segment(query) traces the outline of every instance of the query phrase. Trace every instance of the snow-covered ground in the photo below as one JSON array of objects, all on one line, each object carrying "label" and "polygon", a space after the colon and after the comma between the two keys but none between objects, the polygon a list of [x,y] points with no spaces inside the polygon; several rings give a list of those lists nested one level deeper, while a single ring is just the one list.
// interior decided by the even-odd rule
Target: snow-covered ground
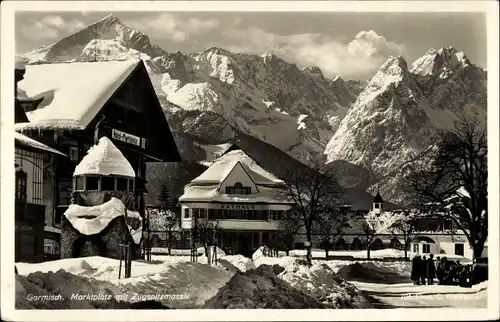
[{"label": "snow-covered ground", "polygon": [[[227,287],[224,294],[220,291],[238,272],[248,272],[263,265],[273,266],[277,277],[291,287],[299,291],[285,290],[289,294],[309,294],[328,307],[345,307],[355,303],[354,307],[363,307],[367,305],[365,295],[369,295],[370,301],[379,301],[380,307],[486,307],[487,281],[469,288],[436,285],[426,286],[413,285],[409,279],[411,263],[400,261],[360,260],[358,265],[369,271],[365,276],[378,276],[377,280],[362,281],[350,279],[344,268],[350,268],[357,261],[313,259],[313,266],[309,268],[301,264],[302,260],[291,256],[269,257],[257,252],[252,260],[241,255],[228,255],[218,256],[217,265],[208,266],[206,256],[199,256],[196,263],[190,262],[190,257],[178,252],[177,256],[161,255],[153,255],[151,262],[137,260],[132,263],[131,277],[126,279],[118,279],[119,260],[100,257],[90,257],[58,260],[34,264],[26,263],[16,263],[19,275],[26,276],[31,273],[36,273],[35,281],[44,279],[45,274],[52,274],[51,283],[61,284],[60,288],[68,298],[73,293],[105,291],[114,295],[117,299],[133,302],[142,298],[133,298],[133,294],[141,294],[145,296],[160,294],[168,294],[180,296],[176,299],[157,299],[163,304],[171,308],[201,308],[211,299],[218,297],[228,302]],[[250,281],[254,278],[243,277],[235,285],[248,281],[248,287],[256,288],[252,294],[261,300],[262,293],[260,287],[264,285],[274,285],[267,273],[265,282]],[[387,250],[371,252],[376,257],[388,256]],[[17,288],[17,295],[24,294],[30,288]],[[393,276],[401,277],[399,281],[388,281]],[[294,256],[301,256],[300,252],[293,251]],[[260,307],[267,307],[261,303],[253,305]],[[388,275],[388,280],[384,281],[384,274]]]}]

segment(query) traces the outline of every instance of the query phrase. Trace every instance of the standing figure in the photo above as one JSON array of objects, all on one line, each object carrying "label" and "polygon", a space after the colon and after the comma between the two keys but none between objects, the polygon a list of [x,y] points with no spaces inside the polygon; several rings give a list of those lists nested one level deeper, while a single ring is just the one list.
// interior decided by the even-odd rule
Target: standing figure
[{"label": "standing figure", "polygon": [[426,275],[427,257],[425,256],[423,256],[421,261],[420,262],[419,273],[421,285],[426,285]]},{"label": "standing figure", "polygon": [[417,255],[413,258],[412,262],[411,277],[411,279],[414,283],[414,285],[420,285],[420,275],[421,259],[419,255]]},{"label": "standing figure", "polygon": [[428,285],[432,285],[433,283],[433,281],[436,276],[436,268],[434,263],[433,254],[429,254],[429,259],[427,259],[427,263],[426,268],[427,268],[426,273],[427,283]]},{"label": "standing figure", "polygon": [[444,277],[444,265],[443,267],[444,262],[442,258],[438,257],[436,259],[436,276],[439,282],[439,284],[442,284]]}]

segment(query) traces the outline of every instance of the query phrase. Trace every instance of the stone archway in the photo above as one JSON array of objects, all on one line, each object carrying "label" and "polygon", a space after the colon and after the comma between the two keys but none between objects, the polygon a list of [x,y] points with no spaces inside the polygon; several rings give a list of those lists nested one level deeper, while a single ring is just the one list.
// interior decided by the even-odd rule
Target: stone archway
[{"label": "stone archway", "polygon": [[372,249],[370,250],[378,250],[383,249],[384,246],[382,240],[380,238],[376,238],[372,243],[370,248]]},{"label": "stone archway", "polygon": [[72,257],[74,258],[92,256],[97,256],[106,257],[106,246],[104,242],[103,242],[97,237],[82,235],[76,239],[73,243],[72,248]]},{"label": "stone archway", "polygon": [[339,238],[335,241],[334,246],[334,250],[347,250],[348,248],[348,247],[344,239],[343,238]]},{"label": "stone archway", "polygon": [[356,237],[352,242],[350,246],[350,249],[353,250],[361,250],[362,248],[362,243],[360,239]]}]

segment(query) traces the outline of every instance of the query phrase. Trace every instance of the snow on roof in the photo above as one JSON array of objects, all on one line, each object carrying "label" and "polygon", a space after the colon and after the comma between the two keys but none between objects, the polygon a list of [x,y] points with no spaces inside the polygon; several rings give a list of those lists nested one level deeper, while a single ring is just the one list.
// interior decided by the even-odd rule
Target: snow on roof
[{"label": "snow on roof", "polygon": [[[105,203],[100,205],[87,207],[74,204],[70,205],[64,214],[73,227],[82,234],[87,235],[91,235],[98,234],[108,226],[111,221],[120,216],[125,216],[125,206],[123,202],[117,198],[113,198]],[[134,240],[134,242],[138,243],[142,234],[142,224],[135,230],[131,228],[131,226],[127,225]],[[138,219],[142,221],[142,219],[138,213],[133,211],[127,211],[127,217]]]},{"label": "snow on roof", "polygon": [[84,129],[98,113],[102,107],[122,84],[138,64],[139,60],[129,60],[125,61],[82,62],[30,65],[26,66],[26,72],[23,80],[18,83],[19,88],[33,99],[44,98],[37,109],[26,113],[31,124],[17,125],[17,128],[42,128],[62,126],[66,128],[70,127],[78,129]]},{"label": "snow on roof", "polygon": [[134,178],[135,176],[135,172],[131,165],[118,148],[113,144],[111,140],[106,137],[102,137],[97,145],[92,146],[87,153],[87,154],[76,167],[73,176],[88,174],[109,175],[116,175]]},{"label": "snow on roof", "polygon": [[185,186],[184,193],[179,199],[180,202],[226,202],[249,203],[276,203],[291,204],[294,202],[281,201],[279,196],[276,193],[276,188],[259,186],[259,190],[258,192],[246,195],[229,195],[220,191],[218,183],[213,185],[207,185],[203,186],[191,185]]},{"label": "snow on roof", "polygon": [[227,153],[216,159],[212,165],[204,172],[199,176],[191,181],[191,184],[220,183],[226,178],[236,165],[239,162],[254,182],[258,185],[272,185],[281,184],[284,182],[261,167],[242,150],[235,150]]},{"label": "snow on roof", "polygon": [[16,143],[17,143],[24,146],[33,148],[39,150],[61,155],[66,156],[65,154],[42,143],[28,137],[20,133],[16,132],[15,132],[14,136]]}]

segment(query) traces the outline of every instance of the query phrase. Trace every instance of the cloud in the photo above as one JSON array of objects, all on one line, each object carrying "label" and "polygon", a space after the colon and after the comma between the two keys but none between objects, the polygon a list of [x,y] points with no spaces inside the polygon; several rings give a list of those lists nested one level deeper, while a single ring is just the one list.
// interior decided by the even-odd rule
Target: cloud
[{"label": "cloud", "polygon": [[233,40],[242,39],[240,43],[228,46],[230,50],[241,52],[251,52],[255,53],[272,52],[286,59],[297,63],[303,67],[310,66],[319,66],[326,76],[340,75],[345,78],[367,78],[372,76],[387,59],[389,55],[398,55],[404,52],[404,45],[389,41],[372,30],[368,31],[361,31],[349,42],[316,33],[291,35],[283,36],[267,32],[259,28],[252,27],[245,30],[236,30],[228,31],[224,34]]},{"label": "cloud", "polygon": [[195,36],[201,35],[219,27],[220,23],[217,19],[202,19],[194,17],[187,18],[182,16],[169,13],[164,13],[153,16],[155,17],[148,16],[123,22],[133,28],[139,30],[147,34],[155,34],[157,37],[166,38],[176,42],[183,42],[191,39]]},{"label": "cloud", "polygon": [[66,34],[72,33],[84,27],[86,25],[82,22],[77,20],[70,20],[68,21],[57,15],[49,15],[37,20],[30,20],[23,24],[21,28],[22,33],[26,38],[31,39],[35,38],[38,39],[52,39],[59,38]]}]

